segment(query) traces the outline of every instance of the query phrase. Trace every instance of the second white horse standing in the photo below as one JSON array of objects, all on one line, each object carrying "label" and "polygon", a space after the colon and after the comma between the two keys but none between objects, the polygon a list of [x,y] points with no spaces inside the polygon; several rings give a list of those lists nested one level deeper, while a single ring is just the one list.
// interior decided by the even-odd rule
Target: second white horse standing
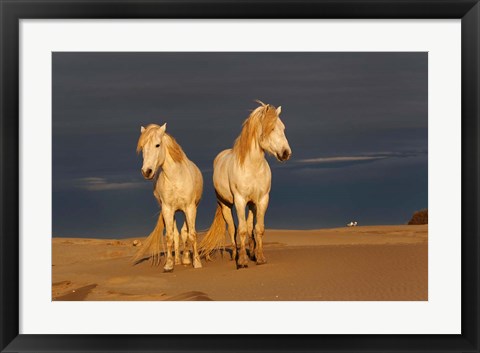
[{"label": "second white horse standing", "polygon": [[[291,150],[285,134],[285,126],[280,119],[281,107],[276,108],[258,101],[261,105],[256,108],[244,122],[241,134],[237,139],[232,149],[228,149],[219,153],[214,161],[213,181],[217,197],[218,204],[213,223],[200,244],[201,253],[207,256],[214,250],[222,246],[225,235],[225,222],[228,226],[228,230],[233,246],[232,258],[236,259],[236,250],[235,228],[232,211],[234,205],[238,219],[238,232],[240,239],[240,248],[237,261],[237,268],[247,267],[248,259],[245,244],[248,233],[250,244],[251,256],[255,258],[258,265],[267,262],[263,252],[264,218],[269,202],[269,194],[271,187],[271,171],[265,156],[265,151],[273,155],[280,161],[288,160],[291,155]],[[255,230],[255,236],[253,240],[254,215],[256,219]],[[244,215],[248,206],[248,218]]]}]

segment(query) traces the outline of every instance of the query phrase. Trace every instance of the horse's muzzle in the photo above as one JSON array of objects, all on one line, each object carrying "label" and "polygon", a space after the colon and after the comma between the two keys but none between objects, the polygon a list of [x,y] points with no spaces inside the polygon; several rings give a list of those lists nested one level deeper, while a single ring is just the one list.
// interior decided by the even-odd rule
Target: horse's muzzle
[{"label": "horse's muzzle", "polygon": [[149,168],[145,170],[143,169],[141,170],[142,174],[143,175],[145,179],[150,180],[154,177],[154,174],[152,169]]},{"label": "horse's muzzle", "polygon": [[285,161],[289,159],[291,155],[291,152],[288,150],[284,150],[281,155],[277,154],[277,159],[280,161]]}]

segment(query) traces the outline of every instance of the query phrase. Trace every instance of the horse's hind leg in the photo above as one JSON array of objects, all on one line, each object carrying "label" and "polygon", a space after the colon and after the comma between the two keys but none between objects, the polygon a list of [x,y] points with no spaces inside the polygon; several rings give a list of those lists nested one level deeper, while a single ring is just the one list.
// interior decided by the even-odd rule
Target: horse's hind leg
[{"label": "horse's hind leg", "polygon": [[255,208],[254,204],[251,204],[247,207],[249,207],[247,221],[247,235],[249,242],[249,251],[250,259],[255,262],[255,243],[253,231],[254,215]]},{"label": "horse's hind leg", "polygon": [[190,246],[188,238],[188,230],[186,220],[183,224],[181,231],[181,240],[183,244],[183,251],[182,264],[185,265],[189,265],[191,264],[190,251]]},{"label": "horse's hind leg", "polygon": [[220,202],[219,204],[220,204],[222,212],[223,217],[227,225],[227,230],[229,234],[231,241],[233,250],[232,251],[232,260],[236,260],[237,247],[236,249],[235,230],[235,226],[232,213],[232,209],[226,205]]}]

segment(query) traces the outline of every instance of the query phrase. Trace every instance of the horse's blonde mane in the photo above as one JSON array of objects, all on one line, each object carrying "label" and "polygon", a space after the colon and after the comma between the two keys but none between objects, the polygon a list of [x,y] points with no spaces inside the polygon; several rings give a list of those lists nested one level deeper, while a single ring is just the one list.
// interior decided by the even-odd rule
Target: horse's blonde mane
[{"label": "horse's blonde mane", "polygon": [[274,130],[278,117],[275,107],[257,100],[261,105],[255,109],[243,123],[241,133],[236,139],[233,147],[233,151],[238,157],[241,165],[243,163],[251,147],[252,142],[256,141],[260,129],[261,134],[259,138],[266,138]]},{"label": "horse's blonde mane", "polygon": [[[181,162],[186,156],[182,148],[177,142],[174,137],[167,133],[165,133],[163,140],[168,152],[172,159],[176,162]],[[140,153],[145,145],[152,137],[156,131],[160,126],[156,124],[149,124],[145,129],[145,131],[141,134],[137,144],[137,150],[136,148],[137,153]]]},{"label": "horse's blonde mane", "polygon": [[155,124],[149,124],[141,134],[137,143],[136,153],[140,153],[143,149],[145,145],[152,137],[157,128],[161,127],[160,126]]},{"label": "horse's blonde mane", "polygon": [[175,162],[179,162],[183,161],[186,156],[183,150],[179,144],[177,142],[174,137],[168,134],[165,134],[164,141],[165,142],[166,142],[167,151],[168,151],[171,157]]}]

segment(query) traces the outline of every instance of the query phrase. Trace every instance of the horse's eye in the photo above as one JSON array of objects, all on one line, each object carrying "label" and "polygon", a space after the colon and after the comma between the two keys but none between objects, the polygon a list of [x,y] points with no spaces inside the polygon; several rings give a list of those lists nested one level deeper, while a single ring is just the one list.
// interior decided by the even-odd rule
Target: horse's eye
[{"label": "horse's eye", "polygon": [[158,144],[157,143],[156,148],[160,147],[160,144]]}]

